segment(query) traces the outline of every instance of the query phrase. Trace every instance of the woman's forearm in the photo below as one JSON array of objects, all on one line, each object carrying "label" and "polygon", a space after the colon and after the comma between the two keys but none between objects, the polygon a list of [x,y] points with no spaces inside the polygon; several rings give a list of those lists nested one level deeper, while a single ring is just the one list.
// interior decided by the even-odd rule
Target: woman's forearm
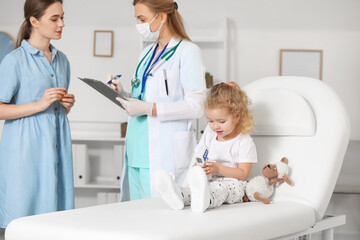
[{"label": "woman's forearm", "polygon": [[156,103],[156,114],[160,121],[167,121],[185,119],[192,119],[201,117],[203,114],[203,106],[206,95],[204,91],[186,91],[185,98],[181,101]]},{"label": "woman's forearm", "polygon": [[8,104],[1,102],[0,103],[0,120],[8,120],[21,118],[29,116],[37,113],[43,111],[38,103],[38,102],[31,103],[25,104],[20,105]]}]

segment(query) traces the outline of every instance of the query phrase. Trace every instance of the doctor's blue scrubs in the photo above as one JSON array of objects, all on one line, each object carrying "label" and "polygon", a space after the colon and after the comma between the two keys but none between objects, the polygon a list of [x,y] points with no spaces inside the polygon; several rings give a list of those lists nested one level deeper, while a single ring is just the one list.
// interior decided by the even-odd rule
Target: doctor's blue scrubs
[{"label": "doctor's blue scrubs", "polygon": [[[132,132],[126,136],[126,148],[125,157],[127,164],[127,173],[129,185],[129,200],[136,200],[151,197],[150,184],[149,150],[148,135],[148,116],[144,115],[136,117],[131,117],[129,120],[127,132]],[[139,70],[138,74],[143,81],[146,68],[153,60],[150,53],[149,56],[145,59],[144,63]],[[141,94],[142,81],[140,85],[132,87],[132,98],[138,98]],[[146,101],[146,85],[142,94],[141,100]]]},{"label": "doctor's blue scrubs", "polygon": [[[0,227],[5,228],[14,218],[74,208],[72,154],[70,129],[68,119],[64,107],[57,100],[44,111],[30,116],[13,120],[5,120],[0,146]],[[51,46],[52,60],[51,65],[42,52],[36,49],[25,40],[23,40],[21,46],[7,55],[0,64],[0,102],[17,105],[36,102],[40,100],[46,89],[57,87],[69,88],[70,68],[68,60],[64,54]]]}]

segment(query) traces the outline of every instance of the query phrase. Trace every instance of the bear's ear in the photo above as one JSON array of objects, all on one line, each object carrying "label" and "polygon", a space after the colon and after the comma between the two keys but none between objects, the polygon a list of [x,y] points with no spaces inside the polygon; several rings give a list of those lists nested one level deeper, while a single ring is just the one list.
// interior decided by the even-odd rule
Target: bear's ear
[{"label": "bear's ear", "polygon": [[288,164],[288,159],[285,157],[284,156],[281,160],[281,162],[284,162],[282,163]]}]

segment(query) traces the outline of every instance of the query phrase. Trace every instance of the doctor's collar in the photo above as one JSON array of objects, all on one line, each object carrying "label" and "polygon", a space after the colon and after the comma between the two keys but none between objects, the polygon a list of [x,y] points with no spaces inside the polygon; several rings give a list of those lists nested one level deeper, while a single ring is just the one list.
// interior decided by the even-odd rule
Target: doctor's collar
[{"label": "doctor's collar", "polygon": [[168,44],[168,48],[174,47],[176,45],[181,41],[181,39],[173,37],[172,37]]}]

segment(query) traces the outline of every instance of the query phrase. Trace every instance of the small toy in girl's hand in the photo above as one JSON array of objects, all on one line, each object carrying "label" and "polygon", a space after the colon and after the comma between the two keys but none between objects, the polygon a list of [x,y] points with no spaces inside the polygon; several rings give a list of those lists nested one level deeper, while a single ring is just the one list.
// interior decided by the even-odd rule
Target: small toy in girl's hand
[{"label": "small toy in girl's hand", "polygon": [[198,149],[195,153],[193,157],[194,158],[193,161],[195,164],[196,165],[198,165],[203,166],[205,162],[207,159],[208,154],[208,150],[206,146],[204,145],[200,145]]},{"label": "small toy in girl's hand", "polygon": [[285,182],[290,185],[292,184],[290,180],[287,175],[289,171],[288,160],[285,156],[281,161],[274,164],[269,164],[265,165],[262,171],[263,176],[257,176],[253,178],[247,183],[246,190],[246,196],[244,197],[244,201],[259,201],[265,204],[270,204],[270,198],[274,191],[274,186],[277,182],[281,183]]},{"label": "small toy in girl's hand", "polygon": [[196,158],[196,162],[197,164],[202,166],[203,165],[204,165],[205,160],[201,158],[197,157]]}]

